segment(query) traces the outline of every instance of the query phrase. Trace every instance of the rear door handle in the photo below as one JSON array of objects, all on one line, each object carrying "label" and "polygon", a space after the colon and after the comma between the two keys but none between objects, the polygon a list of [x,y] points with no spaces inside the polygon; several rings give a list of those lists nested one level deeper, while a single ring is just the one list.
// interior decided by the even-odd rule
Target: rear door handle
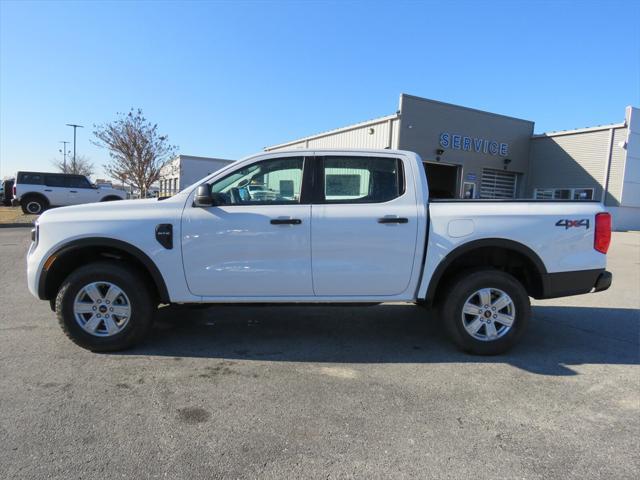
[{"label": "rear door handle", "polygon": [[270,223],[274,225],[298,225],[302,223],[302,220],[298,219],[272,219],[271,218]]},{"label": "rear door handle", "polygon": [[78,192],[74,190],[70,190],[70,193],[76,193]]},{"label": "rear door handle", "polygon": [[407,218],[399,217],[383,217],[378,219],[378,223],[385,224],[394,224],[392,223],[404,224],[408,223],[408,219]]},{"label": "rear door handle", "polygon": [[52,190],[50,189],[44,189],[45,192],[52,192]]}]

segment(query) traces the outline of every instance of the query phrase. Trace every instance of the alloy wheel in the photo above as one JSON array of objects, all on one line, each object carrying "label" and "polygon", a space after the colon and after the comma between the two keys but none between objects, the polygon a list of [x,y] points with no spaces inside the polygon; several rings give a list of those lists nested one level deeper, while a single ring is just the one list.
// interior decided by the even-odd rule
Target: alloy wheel
[{"label": "alloy wheel", "polygon": [[131,304],[125,292],[115,284],[108,282],[93,282],[82,287],[75,298],[73,306],[74,317],[76,321],[84,331],[94,336],[107,337],[120,333],[128,323],[132,312]]},{"label": "alloy wheel", "polygon": [[511,329],[515,321],[516,313],[514,302],[508,294],[502,290],[495,288],[483,288],[470,295],[464,303],[461,316],[463,325],[467,333],[475,339],[483,341],[494,341],[506,335]]}]

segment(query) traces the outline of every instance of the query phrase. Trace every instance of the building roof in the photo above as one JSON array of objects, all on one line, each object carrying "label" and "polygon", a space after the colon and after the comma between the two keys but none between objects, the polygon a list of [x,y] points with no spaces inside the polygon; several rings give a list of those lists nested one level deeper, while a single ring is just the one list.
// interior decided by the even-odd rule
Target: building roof
[{"label": "building roof", "polygon": [[622,128],[626,127],[626,122],[621,122],[623,123],[608,124],[591,127],[586,127],[577,129],[567,130],[552,131],[539,134],[532,135],[532,139],[551,137],[565,135],[586,133],[603,130],[609,130],[613,128]]}]

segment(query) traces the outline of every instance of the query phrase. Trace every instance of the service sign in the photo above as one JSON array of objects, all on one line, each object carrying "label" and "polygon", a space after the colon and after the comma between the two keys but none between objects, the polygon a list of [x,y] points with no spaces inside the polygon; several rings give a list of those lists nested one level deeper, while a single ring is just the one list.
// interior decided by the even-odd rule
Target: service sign
[{"label": "service sign", "polygon": [[472,151],[479,153],[487,154],[504,157],[508,156],[509,145],[506,143],[500,143],[494,140],[467,136],[446,132],[440,133],[439,142],[440,146],[444,149],[451,149],[467,151]]}]

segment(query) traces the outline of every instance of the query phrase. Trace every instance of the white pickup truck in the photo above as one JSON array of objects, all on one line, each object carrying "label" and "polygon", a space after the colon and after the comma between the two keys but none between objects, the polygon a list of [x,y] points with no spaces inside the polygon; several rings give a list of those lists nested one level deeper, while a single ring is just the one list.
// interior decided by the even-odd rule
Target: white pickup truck
[{"label": "white pickup truck", "polygon": [[65,333],[80,346],[97,352],[127,348],[141,340],[151,325],[158,304],[247,303],[354,303],[409,302],[438,307],[438,314],[457,346],[475,354],[498,354],[512,346],[523,333],[530,315],[529,297],[548,298],[606,290],[613,279],[605,269],[611,229],[611,218],[599,203],[580,201],[430,201],[427,180],[420,156],[406,151],[296,151],[260,154],[232,164],[170,198],[126,201],[67,207],[45,212],[38,220],[28,255],[28,286],[33,295],[50,302]]}]

